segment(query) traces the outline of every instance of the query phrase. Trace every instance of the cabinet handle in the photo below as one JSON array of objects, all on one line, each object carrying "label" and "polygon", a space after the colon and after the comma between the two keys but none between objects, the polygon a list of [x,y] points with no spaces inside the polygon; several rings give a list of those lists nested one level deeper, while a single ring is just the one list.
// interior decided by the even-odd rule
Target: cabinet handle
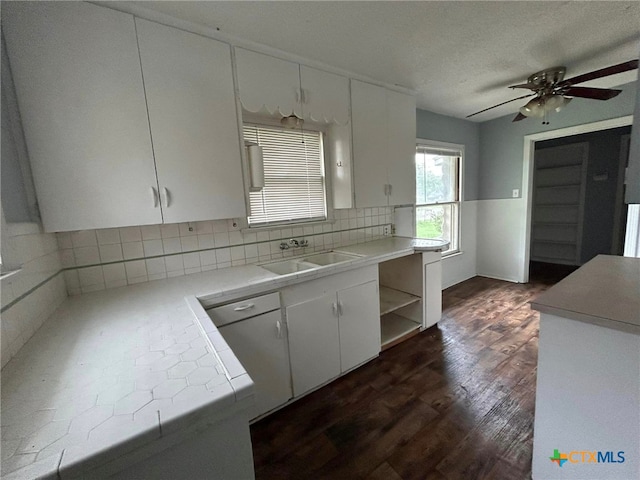
[{"label": "cabinet handle", "polygon": [[168,207],[170,206],[171,199],[169,190],[165,187],[163,187],[163,191],[165,199],[165,206]]},{"label": "cabinet handle", "polygon": [[281,321],[277,319],[276,324],[277,338],[280,339],[282,338],[282,330]]},{"label": "cabinet handle", "polygon": [[337,306],[338,315],[341,316],[343,315],[343,306],[342,302],[338,301]]},{"label": "cabinet handle", "polygon": [[151,189],[153,200],[153,207],[156,208],[158,207],[159,198],[158,197],[158,193],[155,187],[151,187]]},{"label": "cabinet handle", "polygon": [[388,186],[388,195],[391,196],[392,196],[392,186],[390,183]]},{"label": "cabinet handle", "polygon": [[308,103],[307,98],[307,94],[305,90],[305,89],[300,88],[301,94],[301,101],[303,104],[307,104]]},{"label": "cabinet handle", "polygon": [[253,308],[256,306],[252,303],[250,303],[234,308],[234,311],[241,312],[241,311],[245,311],[249,309]]},{"label": "cabinet handle", "polygon": [[300,103],[300,99],[301,97],[299,89],[295,89],[295,103]]},{"label": "cabinet handle", "polygon": [[388,184],[384,184],[384,195],[387,196],[389,195],[389,187],[388,189],[389,185]]},{"label": "cabinet handle", "polygon": [[332,302],[332,308],[333,314],[336,318],[337,317],[339,316],[338,311],[338,304],[334,302],[333,304]]}]

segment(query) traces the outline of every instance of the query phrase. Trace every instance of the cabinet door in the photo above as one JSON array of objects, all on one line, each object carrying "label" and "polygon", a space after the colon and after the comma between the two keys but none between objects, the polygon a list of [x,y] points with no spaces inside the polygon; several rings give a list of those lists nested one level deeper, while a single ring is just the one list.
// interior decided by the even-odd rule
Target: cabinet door
[{"label": "cabinet door", "polygon": [[151,189],[157,187],[133,16],[83,2],[10,2],[2,5],[2,24],[10,61],[44,227],[46,231],[61,231],[162,223],[161,212]]},{"label": "cabinet door", "polygon": [[301,65],[300,70],[301,85],[303,92],[303,107],[304,118],[315,122],[330,123],[336,123],[343,126],[348,124],[350,120],[350,109],[349,78]]},{"label": "cabinet door", "polygon": [[136,19],[141,61],[159,185],[162,198],[163,217],[165,223],[240,217],[246,216],[241,165],[240,146],[231,62],[230,47],[224,43],[141,19]]},{"label": "cabinet door", "polygon": [[340,356],[338,318],[334,315],[336,298],[335,293],[287,307],[286,311],[293,387],[294,396],[298,396],[340,375]]},{"label": "cabinet door", "polygon": [[255,385],[255,398],[256,406],[252,418],[267,412],[287,402],[292,397],[290,370],[286,344],[286,336],[280,324],[282,311],[278,310],[221,327],[219,331],[243,366],[249,374]]},{"label": "cabinet door", "polygon": [[442,313],[442,279],[441,281],[442,272],[441,261],[439,260],[432,263],[429,263],[424,266],[424,291],[423,302],[425,311],[424,313],[425,323],[424,327],[427,328],[437,323],[441,319]]},{"label": "cabinet door", "polygon": [[240,48],[235,48],[236,63],[240,100],[244,109],[254,113],[258,113],[265,108],[272,115],[288,116],[293,113],[302,118],[302,105],[300,95],[300,86],[299,65],[295,63]]},{"label": "cabinet door", "polygon": [[388,153],[387,158],[389,183],[391,187],[389,198],[389,205],[406,205],[415,203],[416,174],[415,161],[416,137],[416,105],[414,96],[388,90],[387,95],[388,129]]},{"label": "cabinet door", "polygon": [[387,126],[386,89],[352,79],[351,85],[352,105],[353,156],[354,170],[355,205],[359,208],[387,205],[388,201],[385,186],[388,182],[387,177]]},{"label": "cabinet door", "polygon": [[378,288],[377,280],[349,288],[338,292],[338,302],[340,315],[339,322],[341,371],[344,372],[378,355],[381,348],[380,316]]}]

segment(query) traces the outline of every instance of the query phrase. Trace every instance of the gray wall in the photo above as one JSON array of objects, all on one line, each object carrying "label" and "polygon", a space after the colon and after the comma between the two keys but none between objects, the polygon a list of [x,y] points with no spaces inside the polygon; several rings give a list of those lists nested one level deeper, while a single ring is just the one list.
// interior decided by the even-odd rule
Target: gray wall
[{"label": "gray wall", "polygon": [[464,182],[463,189],[464,201],[478,200],[478,176],[480,160],[480,149],[479,124],[472,122],[438,114],[429,111],[417,109],[417,137],[423,139],[460,144],[465,146],[464,170],[463,175]]},{"label": "gray wall", "polygon": [[635,82],[618,87],[624,91],[613,99],[605,101],[574,99],[563,111],[549,115],[550,125],[542,125],[540,119],[526,119],[519,122],[511,122],[515,114],[479,124],[480,138],[480,158],[478,184],[478,199],[492,199],[511,198],[513,189],[519,189],[522,194],[523,139],[526,135],[604,120],[633,114],[636,87]]}]

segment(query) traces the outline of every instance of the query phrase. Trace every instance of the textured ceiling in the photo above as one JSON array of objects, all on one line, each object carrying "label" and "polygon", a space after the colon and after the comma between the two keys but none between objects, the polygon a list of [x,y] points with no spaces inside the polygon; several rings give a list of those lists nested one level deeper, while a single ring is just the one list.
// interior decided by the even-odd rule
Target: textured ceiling
[{"label": "textured ceiling", "polygon": [[[218,29],[223,33],[266,45],[390,84],[397,84],[417,91],[419,108],[460,118],[487,107],[523,95],[527,91],[506,89],[507,85],[524,82],[531,73],[557,65],[566,65],[568,77],[636,58],[640,53],[640,2],[636,1],[499,1],[495,2],[465,1],[390,2],[332,1],[295,2],[272,1],[254,2],[183,1],[179,2],[131,2],[138,6]],[[634,81],[637,77],[637,70],[584,85],[608,87]],[[479,122],[515,112],[526,100],[512,103],[473,118]]]}]

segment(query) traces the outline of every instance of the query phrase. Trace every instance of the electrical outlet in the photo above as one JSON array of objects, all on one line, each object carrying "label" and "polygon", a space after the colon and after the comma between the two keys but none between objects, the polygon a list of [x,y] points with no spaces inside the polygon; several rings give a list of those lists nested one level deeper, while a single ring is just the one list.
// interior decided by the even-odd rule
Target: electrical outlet
[{"label": "electrical outlet", "polygon": [[388,236],[391,235],[391,226],[389,225],[384,225],[383,228],[383,234],[384,236]]},{"label": "electrical outlet", "polygon": [[512,197],[515,198],[519,198],[519,189],[513,189],[512,192]]}]

